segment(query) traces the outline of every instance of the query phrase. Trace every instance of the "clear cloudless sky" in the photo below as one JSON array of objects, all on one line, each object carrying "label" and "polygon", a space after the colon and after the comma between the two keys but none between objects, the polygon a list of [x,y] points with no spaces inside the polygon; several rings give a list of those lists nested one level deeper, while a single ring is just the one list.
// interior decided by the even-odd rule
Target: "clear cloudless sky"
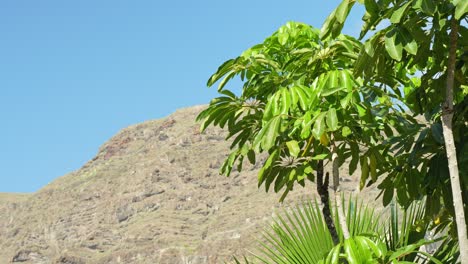
[{"label": "clear cloudless sky", "polygon": [[[77,1],[49,0],[0,1],[0,192],[34,192],[58,177],[78,169],[95,155],[99,147],[121,129],[133,124],[166,116],[179,108],[208,103],[216,94],[216,88],[206,89],[206,81],[223,61],[237,56],[245,49],[262,41],[284,23],[291,20],[304,22],[320,28],[327,15],[342,1],[336,0],[240,0],[236,1],[202,0],[197,1],[125,0],[81,0]],[[352,12],[344,32],[356,36],[360,30],[362,7]]]}]

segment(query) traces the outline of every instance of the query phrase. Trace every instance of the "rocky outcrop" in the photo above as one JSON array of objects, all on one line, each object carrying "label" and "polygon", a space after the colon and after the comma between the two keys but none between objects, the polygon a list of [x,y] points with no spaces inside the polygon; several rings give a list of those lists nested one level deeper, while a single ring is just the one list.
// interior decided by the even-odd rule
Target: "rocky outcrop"
[{"label": "rocky outcrop", "polygon": [[[250,166],[246,164],[242,173],[235,172],[229,179],[218,175],[218,170],[227,153],[229,144],[225,140],[225,132],[213,128],[203,133],[199,133],[199,125],[194,122],[195,116],[203,107],[194,107],[181,110],[164,119],[146,122],[124,129],[100,148],[97,155],[80,169],[58,179],[34,194],[20,196],[9,194],[0,194],[0,263],[193,263],[222,263],[235,254],[242,254],[246,248],[251,248],[255,243],[255,238],[279,208],[313,196],[315,187],[310,183],[305,189],[299,188],[290,194],[285,204],[278,204],[279,195],[265,192],[263,188],[257,189],[256,174],[259,166]],[[348,177],[343,188],[351,190],[356,187],[356,177]]]}]

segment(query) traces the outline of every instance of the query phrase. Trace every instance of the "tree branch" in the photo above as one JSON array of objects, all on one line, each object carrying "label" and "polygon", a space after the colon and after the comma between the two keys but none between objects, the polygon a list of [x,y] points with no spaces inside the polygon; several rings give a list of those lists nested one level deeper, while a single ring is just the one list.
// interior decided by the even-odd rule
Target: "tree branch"
[{"label": "tree branch", "polygon": [[323,160],[318,161],[317,176],[316,182],[317,186],[317,191],[320,197],[323,206],[322,211],[326,224],[333,240],[334,244],[339,244],[339,239],[337,231],[333,221],[333,219],[330,208],[330,201],[328,189],[329,183],[329,177],[328,172],[324,179],[324,169]]},{"label": "tree branch", "polygon": [[455,213],[455,218],[457,226],[457,230],[460,249],[460,258],[462,264],[468,264],[468,241],[466,224],[464,212],[464,205],[462,196],[462,192],[456,154],[456,149],[452,130],[453,108],[454,70],[455,72],[456,57],[458,34],[458,22],[452,14],[449,50],[449,55],[447,69],[446,92],[446,97],[442,112],[442,123],[445,146],[448,162],[448,166],[452,190]]}]

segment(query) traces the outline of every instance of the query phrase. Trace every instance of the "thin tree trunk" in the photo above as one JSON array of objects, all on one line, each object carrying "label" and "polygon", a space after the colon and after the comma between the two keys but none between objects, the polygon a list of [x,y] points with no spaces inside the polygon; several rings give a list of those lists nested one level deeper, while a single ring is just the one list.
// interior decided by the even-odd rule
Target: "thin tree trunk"
[{"label": "thin tree trunk", "polygon": [[338,210],[338,218],[341,229],[343,233],[343,236],[345,240],[349,238],[350,237],[349,230],[346,220],[346,217],[343,210],[342,199],[340,187],[339,176],[339,164],[338,157],[335,144],[332,141],[332,167],[333,187],[335,199],[336,207],[337,212]]},{"label": "thin tree trunk", "polygon": [[442,118],[442,125],[449,170],[451,184],[453,197],[453,201],[455,212],[455,218],[457,225],[457,230],[460,249],[460,258],[462,264],[468,264],[468,241],[463,202],[457,161],[456,152],[452,128],[453,108],[453,96],[454,76],[454,72],[456,60],[456,54],[458,34],[458,21],[452,16],[452,26],[450,36],[450,41],[449,56],[447,70],[446,95],[446,100],[443,107]]},{"label": "thin tree trunk", "polygon": [[318,161],[317,176],[317,191],[321,199],[322,205],[323,205],[322,210],[323,215],[327,226],[333,240],[334,244],[339,244],[339,239],[336,228],[334,224],[333,219],[330,208],[330,202],[328,189],[329,185],[329,177],[328,172],[324,179],[324,169],[323,160]]}]

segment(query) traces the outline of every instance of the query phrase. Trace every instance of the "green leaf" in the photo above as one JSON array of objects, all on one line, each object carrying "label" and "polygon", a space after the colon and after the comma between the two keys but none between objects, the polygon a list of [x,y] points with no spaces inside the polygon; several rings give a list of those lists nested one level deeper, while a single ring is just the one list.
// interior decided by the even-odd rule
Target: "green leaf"
[{"label": "green leaf", "polygon": [[320,140],[321,135],[324,133],[325,129],[325,125],[324,118],[326,114],[326,112],[323,112],[319,114],[316,119],[312,131],[313,136],[317,139]]},{"label": "green leaf", "polygon": [[[280,170],[278,167],[274,167],[269,170],[265,180],[265,191],[268,192],[270,187],[274,180],[275,182],[275,187],[276,187],[278,182],[277,181],[281,180],[281,179],[283,175],[280,174]],[[276,178],[276,182],[275,180]]]},{"label": "green leaf", "polygon": [[[361,50],[360,54],[359,52],[359,55],[354,64],[354,70],[353,74],[356,76],[360,75],[366,68],[369,64],[370,61],[372,61],[372,57],[364,50]],[[368,40],[364,45],[364,47],[369,46],[367,45],[372,46],[372,44]]]},{"label": "green leaf", "polygon": [[[392,260],[399,259],[403,256],[409,255],[410,253],[414,252],[418,251],[416,250],[422,245],[419,243],[413,243],[415,244],[411,244],[398,249],[392,254],[390,255],[389,260]],[[410,262],[408,263],[412,263],[414,262]],[[400,263],[402,263],[401,261]]]},{"label": "green leaf", "polygon": [[455,5],[455,17],[458,21],[459,20],[467,13],[468,13],[468,1],[464,0],[453,0],[453,4]]},{"label": "green leaf", "polygon": [[372,181],[375,182],[377,181],[377,160],[374,154],[375,153],[371,153],[371,155],[369,157],[369,161],[370,173]]},{"label": "green leaf", "polygon": [[347,88],[342,86],[340,87],[328,87],[323,90],[321,94],[323,96],[328,96],[333,94],[339,91],[346,89]]},{"label": "green leaf", "polygon": [[270,155],[265,162],[263,166],[260,170],[258,176],[258,185],[260,188],[260,185],[264,182],[265,178],[265,173],[267,173],[271,167],[271,166],[276,159],[278,155],[278,151],[276,148]]},{"label": "green leaf", "polygon": [[311,158],[313,160],[323,160],[325,159],[330,155],[326,153],[322,154],[320,154],[316,155]]},{"label": "green leaf", "polygon": [[352,159],[349,165],[349,174],[353,174],[356,171],[358,163],[359,163],[359,155],[360,151],[359,150],[359,145],[358,147],[357,143],[351,142],[350,145],[352,155]]},{"label": "green leaf", "polygon": [[[356,242],[361,248],[362,249],[364,249],[364,252],[368,253],[367,259],[368,257],[368,259],[372,257],[371,254],[374,253],[376,257],[382,257],[384,254],[384,250],[381,249],[375,242],[368,238],[363,236],[356,236],[354,238]],[[365,250],[368,249],[370,250]]]},{"label": "green leaf", "polygon": [[348,92],[352,92],[354,84],[352,75],[351,74],[348,70],[341,70],[340,73],[339,78],[341,82],[342,86],[344,86],[347,90]]},{"label": "green leaf", "polygon": [[219,120],[225,116],[224,113],[229,110],[230,106],[228,105],[220,105],[222,106],[217,106],[213,107],[213,109],[208,108],[207,110],[211,110],[208,112],[206,112],[207,114],[201,125],[201,129],[199,130],[203,131],[212,123],[217,120]]},{"label": "green leaf", "polygon": [[287,31],[283,31],[280,30],[279,34],[278,32],[278,40],[280,44],[284,46],[287,42],[289,38],[289,33]]},{"label": "green leaf", "polygon": [[[422,0],[421,3],[421,10],[425,13],[432,16],[435,13],[436,9],[436,5],[433,0]],[[438,1],[440,0],[436,0]]]},{"label": "green leaf", "polygon": [[401,38],[403,42],[404,48],[407,52],[413,55],[416,55],[418,50],[418,45],[416,41],[407,29],[403,27],[401,27],[399,31],[399,35]]},{"label": "green leaf", "polygon": [[392,201],[394,193],[394,189],[391,187],[392,188],[387,188],[384,190],[383,199],[382,197],[383,205],[386,207]]},{"label": "green leaf", "polygon": [[267,127],[266,131],[262,140],[262,149],[267,150],[274,146],[277,137],[279,133],[279,130],[281,122],[281,118],[280,117],[276,117],[271,120],[271,121]]},{"label": "green leaf", "polygon": [[255,164],[256,163],[255,152],[251,149],[250,149],[247,154],[248,159],[251,164]]},{"label": "green leaf", "polygon": [[218,87],[218,91],[222,91],[222,90],[229,80],[231,80],[237,73],[233,71],[231,71],[220,83]]},{"label": "green leaf", "polygon": [[369,178],[369,165],[367,161],[367,156],[362,156],[361,159],[361,174],[360,185],[360,189],[361,191],[364,187],[368,178]]},{"label": "green leaf", "polygon": [[357,108],[359,116],[362,117],[364,117],[367,113],[367,109],[361,104],[355,104],[356,109]]},{"label": "green leaf", "polygon": [[398,61],[400,61],[402,57],[402,49],[403,51],[402,43],[398,40],[397,39],[398,33],[397,35],[398,30],[394,28],[388,32],[385,36],[385,47],[389,55],[394,59]]},{"label": "green leaf", "polygon": [[342,135],[343,137],[347,137],[352,134],[352,133],[351,129],[347,126],[343,126],[345,127],[342,127]]},{"label": "green leaf", "polygon": [[390,19],[391,23],[396,24],[400,22],[401,20],[401,19],[405,13],[405,12],[408,7],[412,2],[411,1],[407,1],[409,2],[400,7],[395,11],[393,13]]},{"label": "green leaf", "polygon": [[347,94],[344,98],[340,100],[340,103],[343,109],[347,109],[346,108],[349,104],[349,103],[351,100],[353,96],[353,92],[351,92]]},{"label": "green leaf", "polygon": [[377,36],[374,36],[373,38],[369,40],[364,43],[364,50],[369,56],[373,57],[376,49],[375,44],[376,43],[372,40]]},{"label": "green leaf", "polygon": [[311,114],[310,112],[306,112],[303,117],[302,123],[301,138],[303,138],[304,139],[309,137],[311,130],[312,122],[311,118]]},{"label": "green leaf", "polygon": [[397,200],[401,205],[405,207],[409,205],[410,200],[406,189],[405,186],[399,186],[399,188],[397,188]]},{"label": "green leaf", "polygon": [[436,123],[431,125],[431,130],[433,137],[436,141],[438,143],[442,145],[443,143],[444,145],[444,141],[442,127],[441,123]]},{"label": "green leaf", "polygon": [[288,89],[288,90],[291,97],[291,107],[292,109],[296,108],[296,107],[299,102],[299,96],[296,90],[297,89],[296,86],[294,86]]},{"label": "green leaf", "polygon": [[343,0],[338,7],[334,10],[332,12],[326,19],[321,29],[319,37],[323,40],[329,37],[336,38],[341,32],[342,28],[351,8],[354,5],[355,1],[347,0]]},{"label": "green leaf", "polygon": [[330,142],[330,139],[327,133],[323,133],[320,138],[320,143],[325,146],[328,146]]},{"label": "green leaf", "polygon": [[298,156],[300,152],[300,148],[297,141],[296,140],[293,140],[286,142],[286,144],[288,148],[290,155],[294,157],[298,157]]},{"label": "green leaf", "polygon": [[281,92],[277,92],[271,96],[270,97],[268,100],[264,110],[263,119],[265,121],[270,121],[273,116],[278,115],[279,111],[278,104],[278,100],[280,93]]},{"label": "green leaf", "polygon": [[287,188],[286,189],[283,193],[279,200],[279,203],[283,203],[283,202],[290,190],[291,189]]},{"label": "green leaf", "polygon": [[353,238],[350,238],[344,241],[344,248],[345,254],[349,264],[361,264],[362,262],[359,255],[359,252],[357,252],[357,249],[355,244]]},{"label": "green leaf", "polygon": [[326,264],[337,264],[339,263],[339,259],[341,248],[341,244],[337,244],[328,255],[326,259]]},{"label": "green leaf", "polygon": [[210,87],[215,83],[223,76],[229,72],[233,69],[233,67],[237,61],[237,59],[230,59],[222,64],[218,69],[216,73],[211,76],[207,82],[207,86]]},{"label": "green leaf", "polygon": [[292,169],[289,174],[288,179],[289,177],[289,181],[292,181],[296,178],[297,174],[296,176],[297,171],[296,169]]},{"label": "green leaf", "polygon": [[338,82],[338,71],[334,70],[329,72],[325,74],[327,74],[327,88],[334,88],[340,86]]},{"label": "green leaf", "polygon": [[328,84],[328,80],[330,76],[329,72],[326,72],[319,75],[318,78],[316,78],[314,82],[315,86],[314,90],[318,92],[322,90],[323,90],[326,85]]},{"label": "green leaf", "polygon": [[228,90],[223,90],[218,93],[220,93],[225,95],[232,99],[235,99],[236,97],[236,95],[232,92]]},{"label": "green leaf", "polygon": [[340,23],[344,23],[348,14],[349,0],[343,0],[336,9],[335,14],[335,16],[338,22]]},{"label": "green leaf", "polygon": [[283,88],[284,89],[281,89],[280,97],[281,101],[280,114],[286,115],[288,114],[291,103],[291,96],[287,89]]},{"label": "green leaf", "polygon": [[393,137],[393,131],[391,127],[386,123],[384,125],[384,131],[386,136],[389,137]]},{"label": "green leaf", "polygon": [[375,0],[365,0],[364,3],[366,10],[366,11],[372,15],[377,15],[380,11],[380,9],[378,5]]},{"label": "green leaf", "polygon": [[[332,32],[334,28],[337,23],[335,13],[336,11],[334,10],[326,19],[323,24],[321,28],[320,37],[322,39],[326,39]],[[346,1],[348,0],[343,0]]]},{"label": "green leaf", "polygon": [[306,111],[307,109],[308,102],[309,100],[307,95],[305,91],[304,92],[304,88],[306,89],[308,88],[304,87],[303,89],[303,87],[298,86],[294,88],[294,90],[296,93],[298,97],[299,104],[302,110]]},{"label": "green leaf", "polygon": [[274,185],[274,192],[276,193],[283,188],[288,181],[288,174],[280,173],[279,173],[275,180]]},{"label": "green leaf", "polygon": [[276,116],[269,121],[267,123],[260,131],[255,138],[252,146],[253,148],[256,152],[260,152],[260,148],[264,149],[262,150],[267,150],[271,148],[274,144],[276,140],[277,135],[279,134],[279,130],[281,122],[281,120],[280,116]]},{"label": "green leaf", "polygon": [[225,176],[229,177],[233,166],[235,162],[239,156],[239,154],[236,150],[236,152],[232,152],[224,162],[221,168],[221,173],[227,175]]},{"label": "green leaf", "polygon": [[327,120],[327,126],[329,131],[335,131],[339,128],[338,123],[338,118],[336,113],[336,109],[334,108],[330,108],[327,112],[327,117],[326,122]]},{"label": "green leaf", "polygon": [[230,148],[233,149],[237,144],[239,148],[248,146],[243,144],[250,138],[251,134],[251,131],[247,130],[241,131],[243,132],[238,133],[234,140],[233,140],[231,145]]}]

